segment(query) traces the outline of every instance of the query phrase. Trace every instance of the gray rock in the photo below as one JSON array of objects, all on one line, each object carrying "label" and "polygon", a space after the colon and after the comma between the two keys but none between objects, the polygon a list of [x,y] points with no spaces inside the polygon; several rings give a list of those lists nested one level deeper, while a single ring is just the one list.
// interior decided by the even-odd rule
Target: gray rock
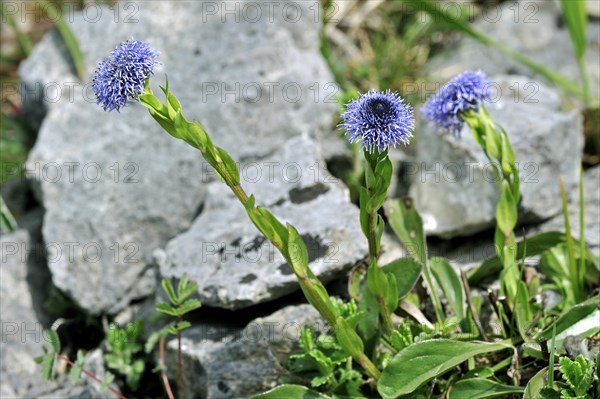
[{"label": "gray rock", "polygon": [[105,398],[97,392],[93,385],[84,381],[76,387],[71,386],[68,376],[60,376],[56,380],[47,382],[42,379],[40,366],[35,363],[34,358],[43,354],[43,347],[51,348],[43,331],[48,328],[51,321],[42,309],[49,288],[50,274],[44,262],[44,247],[35,236],[24,230],[18,230],[10,234],[0,236],[0,322],[2,329],[0,336],[0,397],[40,398],[45,397],[78,398]]},{"label": "gray rock", "polygon": [[[162,277],[180,278],[186,272],[198,285],[198,292],[204,305],[233,309],[237,309],[277,298],[299,289],[295,275],[275,247],[266,241],[249,219],[243,207],[221,181],[207,185],[208,198],[203,211],[189,230],[170,241],[165,250],[155,253]],[[324,170],[323,163],[316,154],[315,142],[307,138],[291,139],[277,155],[256,163],[243,164],[241,168],[242,184],[248,194],[254,194],[258,204],[265,206],[281,221],[295,226],[307,243],[311,269],[324,283],[340,275],[367,254],[367,243],[360,229],[358,209],[349,202],[347,189],[341,185]]]},{"label": "gray rock", "polygon": [[[490,7],[474,23],[474,28],[521,54],[525,55],[545,67],[558,72],[576,82],[582,82],[567,27],[562,16],[562,12],[558,1],[536,0],[521,0],[516,3],[510,2]],[[442,55],[430,62],[424,74],[432,76],[435,80],[446,81],[457,74],[468,69],[482,69],[490,75],[503,74],[515,74],[533,77],[538,81],[543,78],[525,66],[491,47],[482,44],[470,38],[464,38],[457,47],[449,49]],[[586,61],[592,93],[597,102],[600,97],[600,70],[599,66],[600,48],[597,41],[600,36],[600,22],[591,19],[588,23]],[[591,13],[594,7],[589,7]]]},{"label": "gray rock", "polygon": [[[560,212],[561,204],[558,176],[562,176],[567,191],[571,192],[576,187],[583,143],[582,118],[577,111],[567,113],[560,111],[560,97],[554,90],[540,83],[535,83],[537,92],[531,98],[526,90],[527,78],[513,75],[492,77],[492,81],[497,85],[499,94],[487,108],[495,122],[507,131],[513,147],[520,174],[521,184],[521,213],[520,222],[531,222],[546,219]],[[432,123],[424,122],[419,130],[416,160],[411,172],[413,183],[409,192],[423,218],[426,231],[430,234],[448,237],[473,233],[492,226],[495,222],[495,210],[499,195],[498,182],[489,163],[482,150],[476,143],[468,126],[463,127],[460,141],[435,127]],[[511,86],[516,91],[510,92]]]},{"label": "gray rock", "polygon": [[[276,386],[278,379],[285,371],[282,364],[287,355],[296,348],[300,331],[303,326],[312,326],[318,334],[326,331],[326,324],[310,305],[287,306],[267,317],[256,319],[248,324],[243,330],[223,335],[206,327],[193,327],[185,331],[182,344],[184,359],[184,375],[187,392],[186,398],[226,399],[243,398],[263,392]],[[169,373],[173,380],[177,380],[177,341],[173,340],[168,343],[166,360]]]},{"label": "gray rock", "polygon": [[[88,83],[97,63],[120,42],[133,37],[148,42],[161,53],[162,68],[151,83],[156,93],[164,82],[163,72],[169,75],[171,91],[179,97],[188,118],[202,121],[216,143],[231,152],[235,159],[249,160],[261,158],[277,150],[288,138],[304,134],[319,136],[331,125],[336,104],[330,95],[337,90],[319,50],[319,20],[314,18],[313,4],[292,1],[274,4],[260,1],[249,6],[222,2],[130,2],[112,9],[95,7],[88,12],[74,13],[71,27],[82,49],[86,64],[87,82],[79,83],[65,54],[64,46],[56,33],[48,34],[20,67],[26,109],[47,110],[36,144],[27,161],[28,176],[38,184],[38,194],[46,210],[43,235],[50,252],[50,266],[55,284],[93,314],[118,312],[133,300],[150,294],[155,288],[155,276],[150,264],[151,252],[188,227],[201,206],[205,195],[205,183],[215,176],[205,176],[202,160],[197,151],[163,133],[140,104],[136,104],[118,113],[106,113],[96,105]],[[257,6],[261,11],[260,19],[253,13]]]},{"label": "gray rock", "polygon": [[[42,333],[44,326],[38,316],[41,306],[39,299],[41,285],[44,278],[49,279],[48,272],[44,273],[43,262],[43,253],[40,246],[33,241],[27,231],[20,230],[0,236],[0,256],[1,262],[0,277],[0,318],[2,326],[0,348],[0,369],[2,376],[0,380],[0,397],[24,395],[30,387],[42,381],[38,367],[34,361],[34,357],[43,354],[42,347],[45,343]],[[30,289],[30,282],[36,278],[34,289]]]},{"label": "gray rock", "polygon": [[[583,182],[584,196],[584,205],[585,213],[584,217],[585,241],[595,255],[600,256],[600,166],[596,166],[584,172]],[[569,220],[571,227],[571,234],[578,240],[580,236],[579,193],[578,189],[572,189],[573,196],[569,204]],[[565,231],[564,217],[562,213],[544,223],[531,229],[531,233],[549,231]]]}]

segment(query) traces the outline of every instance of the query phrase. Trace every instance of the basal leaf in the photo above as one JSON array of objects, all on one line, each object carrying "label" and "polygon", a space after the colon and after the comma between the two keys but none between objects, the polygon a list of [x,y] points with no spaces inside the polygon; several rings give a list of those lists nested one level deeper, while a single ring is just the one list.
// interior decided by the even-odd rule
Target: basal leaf
[{"label": "basal leaf", "polygon": [[281,385],[267,392],[257,395],[251,397],[251,399],[331,399],[330,397],[320,393],[311,390],[305,387],[297,385]]},{"label": "basal leaf", "polygon": [[512,394],[522,394],[525,388],[502,384],[491,380],[479,378],[462,379],[453,385],[448,396],[448,399],[465,399],[463,398],[476,399],[506,397]]},{"label": "basal leaf", "polygon": [[509,344],[501,342],[497,343],[473,342],[465,342],[447,339],[435,339],[415,343],[397,353],[384,370],[378,382],[378,391],[384,399],[392,399],[412,393],[420,386],[433,378],[442,374],[448,370],[477,355],[512,348]]},{"label": "basal leaf", "polygon": [[403,200],[389,200],[384,206],[385,211],[392,229],[407,251],[421,264],[425,263],[427,254],[425,238],[422,221],[420,216],[414,206],[413,201],[407,198]]},{"label": "basal leaf", "polygon": [[447,259],[438,257],[429,259],[429,263],[435,279],[442,290],[447,301],[459,320],[465,319],[465,305],[464,290],[461,281],[456,272],[449,263]]}]

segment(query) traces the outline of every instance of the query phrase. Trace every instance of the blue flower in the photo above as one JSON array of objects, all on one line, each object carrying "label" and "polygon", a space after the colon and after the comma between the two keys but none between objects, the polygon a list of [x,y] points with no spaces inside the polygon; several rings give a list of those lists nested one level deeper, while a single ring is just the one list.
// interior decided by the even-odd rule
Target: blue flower
[{"label": "blue flower", "polygon": [[97,99],[96,103],[101,104],[105,111],[119,110],[127,105],[127,101],[136,101],[141,93],[145,92],[144,86],[146,79],[153,75],[153,70],[157,63],[158,53],[143,41],[129,40],[122,43],[113,50],[110,55],[100,62],[93,77],[92,87]]},{"label": "blue flower", "polygon": [[381,153],[391,146],[395,146],[399,143],[408,144],[414,128],[414,118],[412,108],[397,94],[389,91],[379,92],[373,90],[359,96],[358,100],[353,100],[347,105],[347,109],[342,115],[343,121],[342,125],[346,130],[346,137],[351,142],[360,142],[370,154],[376,149]]},{"label": "blue flower", "polygon": [[458,137],[462,128],[464,121],[462,116],[465,111],[472,109],[476,111],[480,105],[485,101],[489,101],[490,97],[489,91],[490,83],[484,72],[479,70],[475,72],[470,71],[466,71],[458,75],[440,89],[440,91],[426,102],[423,108],[423,112],[426,117],[440,126],[448,130]]}]

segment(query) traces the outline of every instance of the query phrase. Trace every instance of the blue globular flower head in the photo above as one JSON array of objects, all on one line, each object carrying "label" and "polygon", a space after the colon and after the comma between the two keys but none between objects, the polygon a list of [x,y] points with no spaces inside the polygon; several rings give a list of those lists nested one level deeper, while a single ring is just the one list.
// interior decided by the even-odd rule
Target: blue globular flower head
[{"label": "blue globular flower head", "polygon": [[100,62],[93,77],[92,88],[97,98],[96,103],[102,105],[105,111],[119,110],[127,105],[127,101],[136,101],[145,90],[144,86],[146,79],[153,75],[153,70],[157,64],[158,52],[151,48],[147,43],[131,39],[118,45],[108,56]]},{"label": "blue globular flower head", "polygon": [[360,142],[369,153],[373,153],[376,148],[381,153],[391,146],[395,146],[399,143],[408,144],[414,128],[414,117],[412,109],[398,94],[389,91],[381,92],[372,90],[359,96],[359,98],[350,102],[342,115],[343,121],[341,125],[346,129],[346,138],[353,143]]},{"label": "blue globular flower head", "polygon": [[463,72],[455,77],[440,89],[438,93],[427,101],[423,107],[423,112],[426,117],[440,126],[448,130],[458,137],[463,126],[464,121],[462,116],[465,111],[472,109],[477,111],[479,106],[485,101],[489,101],[490,97],[489,91],[490,83],[483,71],[479,70],[474,72],[470,71]]}]

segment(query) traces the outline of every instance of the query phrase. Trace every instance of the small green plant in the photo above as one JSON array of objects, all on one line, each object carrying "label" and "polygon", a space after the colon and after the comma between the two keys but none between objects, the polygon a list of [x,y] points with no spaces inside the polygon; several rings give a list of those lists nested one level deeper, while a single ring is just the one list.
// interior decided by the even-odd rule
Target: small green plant
[{"label": "small green plant", "polygon": [[120,399],[127,399],[117,390],[110,386],[114,380],[114,375],[107,371],[102,379],[87,371],[83,368],[84,366],[85,357],[82,351],[78,351],[76,360],[72,361],[67,357],[61,353],[60,339],[57,333],[51,329],[44,331],[44,338],[50,345],[50,350],[43,346],[44,355],[34,358],[35,362],[41,365],[42,378],[46,381],[54,379],[55,375],[55,365],[57,358],[67,363],[70,368],[70,380],[73,385],[77,384],[83,374],[100,384],[99,390],[102,393],[109,391],[116,395]]},{"label": "small green plant", "polygon": [[199,300],[194,298],[190,298],[197,290],[197,284],[189,281],[187,274],[184,274],[178,283],[176,292],[169,279],[162,279],[162,287],[168,298],[170,303],[161,302],[156,305],[156,310],[160,313],[174,318],[174,321],[163,328],[151,334],[145,346],[145,351],[148,353],[152,351],[157,342],[159,343],[160,361],[159,369],[162,373],[163,383],[170,399],[175,399],[166,374],[166,368],[164,360],[165,346],[165,337],[170,334],[176,336],[178,344],[177,350],[178,360],[178,384],[180,397],[184,397],[185,391],[183,373],[182,338],[182,331],[192,325],[187,321],[183,320],[183,317],[190,312],[199,308],[201,304]]},{"label": "small green plant", "polygon": [[559,358],[559,368],[563,379],[567,384],[569,388],[561,390],[561,396],[564,398],[572,398],[583,399],[592,398],[593,393],[590,394],[594,380],[594,374],[595,364],[593,361],[587,360],[584,356],[579,354],[574,361],[567,357],[563,357]]},{"label": "small green plant", "polygon": [[595,362],[587,359],[581,353],[573,360],[566,356],[559,358],[559,370],[563,381],[558,381],[554,384],[550,384],[539,391],[542,399],[593,399],[598,391],[593,387],[598,385],[598,377],[594,373],[596,366]]},{"label": "small green plant", "polygon": [[143,359],[143,320],[138,320],[129,324],[124,328],[118,328],[114,323],[110,325],[109,332],[107,336],[107,340],[110,352],[104,355],[104,359],[108,367],[125,377],[125,381],[128,388],[134,392],[138,389],[140,382],[145,370],[145,359]]},{"label": "small green plant", "polygon": [[350,397],[362,397],[361,387],[364,383],[362,373],[352,367],[352,358],[342,348],[333,336],[327,334],[317,337],[315,331],[309,327],[304,327],[301,331],[299,339],[303,352],[291,355],[286,362],[286,368],[292,373],[309,380],[309,385],[313,388],[317,388],[323,393],[342,395]]}]

